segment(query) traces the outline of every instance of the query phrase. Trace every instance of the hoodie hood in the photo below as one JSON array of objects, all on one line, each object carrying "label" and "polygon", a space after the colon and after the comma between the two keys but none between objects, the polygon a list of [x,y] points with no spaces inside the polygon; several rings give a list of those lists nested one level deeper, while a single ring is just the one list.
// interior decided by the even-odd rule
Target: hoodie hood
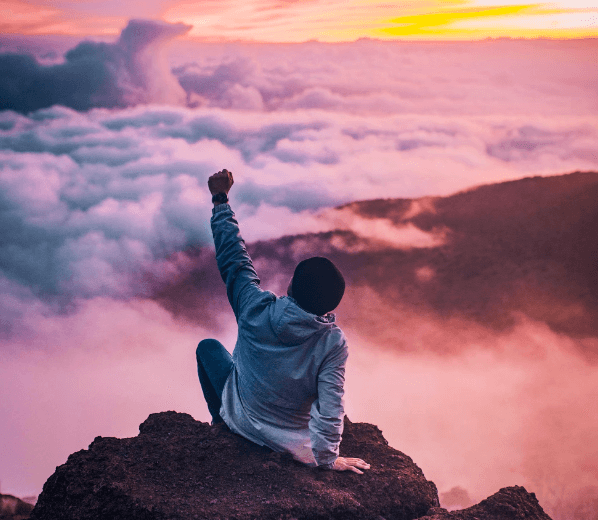
[{"label": "hoodie hood", "polygon": [[301,308],[293,298],[288,296],[284,296],[277,299],[270,309],[270,319],[274,332],[282,343],[290,345],[295,345],[303,343],[315,334],[321,331],[329,329],[335,326],[335,315],[332,313],[322,316],[318,316],[310,313]]}]

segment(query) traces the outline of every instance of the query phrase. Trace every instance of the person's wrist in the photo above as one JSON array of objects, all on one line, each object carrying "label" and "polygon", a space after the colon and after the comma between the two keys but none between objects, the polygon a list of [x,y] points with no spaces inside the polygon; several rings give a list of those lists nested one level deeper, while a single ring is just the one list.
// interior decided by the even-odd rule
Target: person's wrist
[{"label": "person's wrist", "polygon": [[331,463],[323,464],[319,465],[320,468],[326,470],[334,470],[336,461],[335,461]]},{"label": "person's wrist", "polygon": [[220,205],[221,204],[228,203],[229,200],[226,192],[220,192],[218,193],[213,194],[212,199],[212,203],[216,206]]}]

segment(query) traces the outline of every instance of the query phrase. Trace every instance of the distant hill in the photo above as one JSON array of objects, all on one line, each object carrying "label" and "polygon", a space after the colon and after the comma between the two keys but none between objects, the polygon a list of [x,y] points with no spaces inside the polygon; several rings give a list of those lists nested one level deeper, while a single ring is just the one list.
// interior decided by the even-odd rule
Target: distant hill
[{"label": "distant hill", "polygon": [[[468,320],[497,331],[507,331],[521,314],[545,323],[553,330],[577,338],[598,338],[598,172],[577,172],[567,175],[530,178],[478,187],[446,197],[431,197],[420,199],[386,199],[355,202],[337,209],[367,219],[387,219],[398,227],[410,224],[426,232],[441,232],[446,238],[440,246],[407,249],[384,245],[348,230],[285,237],[275,240],[251,244],[249,248],[263,281],[280,274],[288,280],[298,259],[324,253],[339,266],[353,289],[366,288],[377,298],[372,303],[385,311],[369,314],[358,325],[375,339],[385,329],[401,328],[401,314],[405,309],[443,319]],[[196,319],[227,309],[215,261],[206,261],[205,251],[188,252],[199,260],[193,269],[184,273],[172,284],[160,288],[156,296],[166,308]],[[356,321],[361,317],[351,309],[368,303],[352,301],[350,291],[338,311]],[[589,344],[587,355],[598,358],[598,341]]]},{"label": "distant hill", "polygon": [[0,520],[25,520],[29,518],[30,514],[34,506],[12,495],[0,494]]}]

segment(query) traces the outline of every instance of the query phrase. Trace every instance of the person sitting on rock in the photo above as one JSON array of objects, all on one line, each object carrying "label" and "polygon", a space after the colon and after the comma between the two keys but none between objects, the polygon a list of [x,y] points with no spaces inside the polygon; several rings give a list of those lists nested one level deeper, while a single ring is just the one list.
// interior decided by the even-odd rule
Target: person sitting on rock
[{"label": "person sitting on rock", "polygon": [[232,173],[225,169],[209,177],[208,184],[214,205],[211,222],[218,267],[226,286],[227,294],[238,324],[238,337],[232,357],[219,341],[212,339],[201,340],[196,351],[199,380],[214,424],[224,422],[234,432],[259,445],[266,446],[277,452],[290,452],[294,458],[308,465],[341,471],[348,470],[361,474],[361,469],[369,469],[370,465],[358,458],[338,457],[344,419],[343,401],[345,368],[348,352],[345,337],[331,313],[339,304],[344,293],[345,283],[342,274],[330,260],[320,257],[307,258],[297,265],[285,296],[279,297],[260,288],[260,281],[240,234],[238,223],[228,201],[228,193],[234,183]]}]

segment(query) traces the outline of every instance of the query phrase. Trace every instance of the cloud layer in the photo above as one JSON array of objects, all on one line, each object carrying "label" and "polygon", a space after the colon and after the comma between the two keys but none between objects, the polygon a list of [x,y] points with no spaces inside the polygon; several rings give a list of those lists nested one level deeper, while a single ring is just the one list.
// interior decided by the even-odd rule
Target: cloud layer
[{"label": "cloud layer", "polygon": [[[364,220],[350,211],[316,214],[317,210],[355,199],[441,193],[486,181],[517,177],[525,173],[546,173],[548,162],[571,170],[594,164],[593,153],[598,147],[598,130],[584,117],[560,131],[545,122],[525,126],[521,120],[463,118],[457,123],[440,118],[401,116],[375,118],[348,114],[339,119],[329,113],[267,113],[259,117],[236,111],[228,113],[218,109],[191,110],[161,106],[112,111],[95,110],[84,114],[60,107],[38,111],[27,117],[6,111],[0,115],[0,135],[2,259],[2,276],[48,301],[63,305],[74,299],[101,296],[124,298],[148,295],[139,273],[153,272],[161,260],[178,251],[211,244],[208,222],[211,204],[205,185],[208,175],[225,166],[238,174],[233,197],[241,217],[248,222],[246,234],[249,241],[269,239],[289,234],[346,230],[398,247],[429,247],[444,242],[443,229],[423,231],[408,223]],[[495,130],[499,123],[507,128]]]},{"label": "cloud layer", "polygon": [[443,114],[452,116],[501,114],[574,115],[597,111],[594,100],[596,73],[592,66],[596,40],[564,41],[530,41],[506,40],[471,43],[426,43],[386,42],[364,39],[353,43],[327,45],[314,42],[298,45],[205,45],[205,55],[200,56],[180,42],[173,48],[172,59],[177,65],[173,70],[193,105],[254,110],[277,110],[320,109],[338,112],[389,114]]},{"label": "cloud layer", "polygon": [[0,54],[0,67],[3,72],[0,84],[0,108],[25,112],[58,104],[81,110],[97,107],[121,107],[153,102],[251,111],[312,110],[367,114],[442,114],[455,117],[466,115],[535,115],[539,116],[596,114],[595,86],[598,75],[594,66],[596,40],[496,40],[434,43],[390,42],[362,39],[356,42],[330,45],[314,42],[280,45],[246,44],[198,44],[175,38],[189,31],[189,26],[133,19],[114,43],[83,41],[65,54],[62,63],[42,64],[64,52],[65,41],[46,39],[34,44],[30,40],[0,41],[7,52]]}]

